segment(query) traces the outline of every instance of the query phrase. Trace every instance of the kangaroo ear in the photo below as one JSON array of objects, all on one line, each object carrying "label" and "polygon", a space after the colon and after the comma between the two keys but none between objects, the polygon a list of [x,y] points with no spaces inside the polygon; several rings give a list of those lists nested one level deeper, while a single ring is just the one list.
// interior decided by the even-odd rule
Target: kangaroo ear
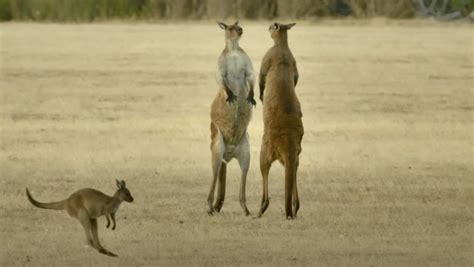
[{"label": "kangaroo ear", "polygon": [[217,23],[221,29],[226,30],[228,27],[225,23],[217,21]]},{"label": "kangaroo ear", "polygon": [[124,180],[121,181],[122,188],[125,188],[126,186],[126,184]]},{"label": "kangaroo ear", "polygon": [[237,26],[239,23],[238,19],[234,24],[234,26]]},{"label": "kangaroo ear", "polygon": [[117,178],[116,180],[116,184],[119,189],[121,189],[121,183]]},{"label": "kangaroo ear", "polygon": [[286,29],[289,30],[294,26],[297,24],[295,23],[291,23],[286,25]]}]

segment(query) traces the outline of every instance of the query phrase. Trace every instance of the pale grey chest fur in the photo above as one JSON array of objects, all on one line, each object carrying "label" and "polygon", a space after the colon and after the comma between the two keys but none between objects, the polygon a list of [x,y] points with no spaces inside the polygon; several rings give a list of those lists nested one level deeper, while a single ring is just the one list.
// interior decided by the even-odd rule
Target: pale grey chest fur
[{"label": "pale grey chest fur", "polygon": [[219,84],[222,85],[221,83],[226,82],[229,87],[235,95],[244,95],[248,94],[249,88],[248,84],[249,80],[253,79],[253,71],[251,63],[248,57],[244,52],[238,50],[234,50],[223,54],[219,60],[217,78]]}]

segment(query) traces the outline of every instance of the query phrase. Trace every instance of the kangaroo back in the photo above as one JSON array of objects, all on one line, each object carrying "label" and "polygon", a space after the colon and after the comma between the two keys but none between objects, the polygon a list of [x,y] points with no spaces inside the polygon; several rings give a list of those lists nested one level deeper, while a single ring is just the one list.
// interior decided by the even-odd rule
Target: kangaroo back
[{"label": "kangaroo back", "polygon": [[65,200],[57,202],[46,203],[42,203],[35,200],[31,195],[28,189],[26,187],[26,194],[30,202],[35,206],[39,208],[48,209],[58,210],[62,210],[65,209]]}]

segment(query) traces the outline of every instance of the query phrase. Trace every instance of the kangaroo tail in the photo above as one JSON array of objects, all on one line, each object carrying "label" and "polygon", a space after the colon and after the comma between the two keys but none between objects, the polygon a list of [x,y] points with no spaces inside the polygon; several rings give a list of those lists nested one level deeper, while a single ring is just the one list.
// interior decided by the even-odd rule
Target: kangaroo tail
[{"label": "kangaroo tail", "polygon": [[283,143],[283,147],[282,151],[283,161],[285,168],[285,209],[287,218],[293,218],[295,214],[293,214],[292,207],[292,203],[296,195],[296,185],[298,162],[298,156],[301,150],[300,143],[300,137],[293,135],[289,135],[287,139]]},{"label": "kangaroo tail", "polygon": [[285,209],[287,217],[293,217],[294,215],[292,211],[292,204],[294,187],[296,186],[296,174],[297,168],[296,155],[291,155],[287,157],[285,164]]},{"label": "kangaroo tail", "polygon": [[31,195],[28,189],[26,187],[26,194],[28,198],[29,201],[35,206],[39,208],[48,209],[61,210],[65,209],[65,201],[54,202],[48,203],[42,203],[35,200]]}]

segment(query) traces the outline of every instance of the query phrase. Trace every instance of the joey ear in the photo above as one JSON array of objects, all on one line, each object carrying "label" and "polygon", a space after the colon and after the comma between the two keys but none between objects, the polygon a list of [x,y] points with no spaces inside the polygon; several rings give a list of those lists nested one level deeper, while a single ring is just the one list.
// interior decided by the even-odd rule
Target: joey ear
[{"label": "joey ear", "polygon": [[239,22],[238,20],[232,25],[236,26],[240,23]]},{"label": "joey ear", "polygon": [[217,23],[221,29],[226,30],[228,27],[225,23],[217,21]]},{"label": "joey ear", "polygon": [[124,180],[121,181],[122,188],[125,188],[126,186],[126,184]]},{"label": "joey ear", "polygon": [[295,23],[291,23],[286,25],[286,29],[289,30],[294,26],[297,24]]},{"label": "joey ear", "polygon": [[116,180],[116,184],[119,189],[121,189],[121,183],[117,178]]}]

